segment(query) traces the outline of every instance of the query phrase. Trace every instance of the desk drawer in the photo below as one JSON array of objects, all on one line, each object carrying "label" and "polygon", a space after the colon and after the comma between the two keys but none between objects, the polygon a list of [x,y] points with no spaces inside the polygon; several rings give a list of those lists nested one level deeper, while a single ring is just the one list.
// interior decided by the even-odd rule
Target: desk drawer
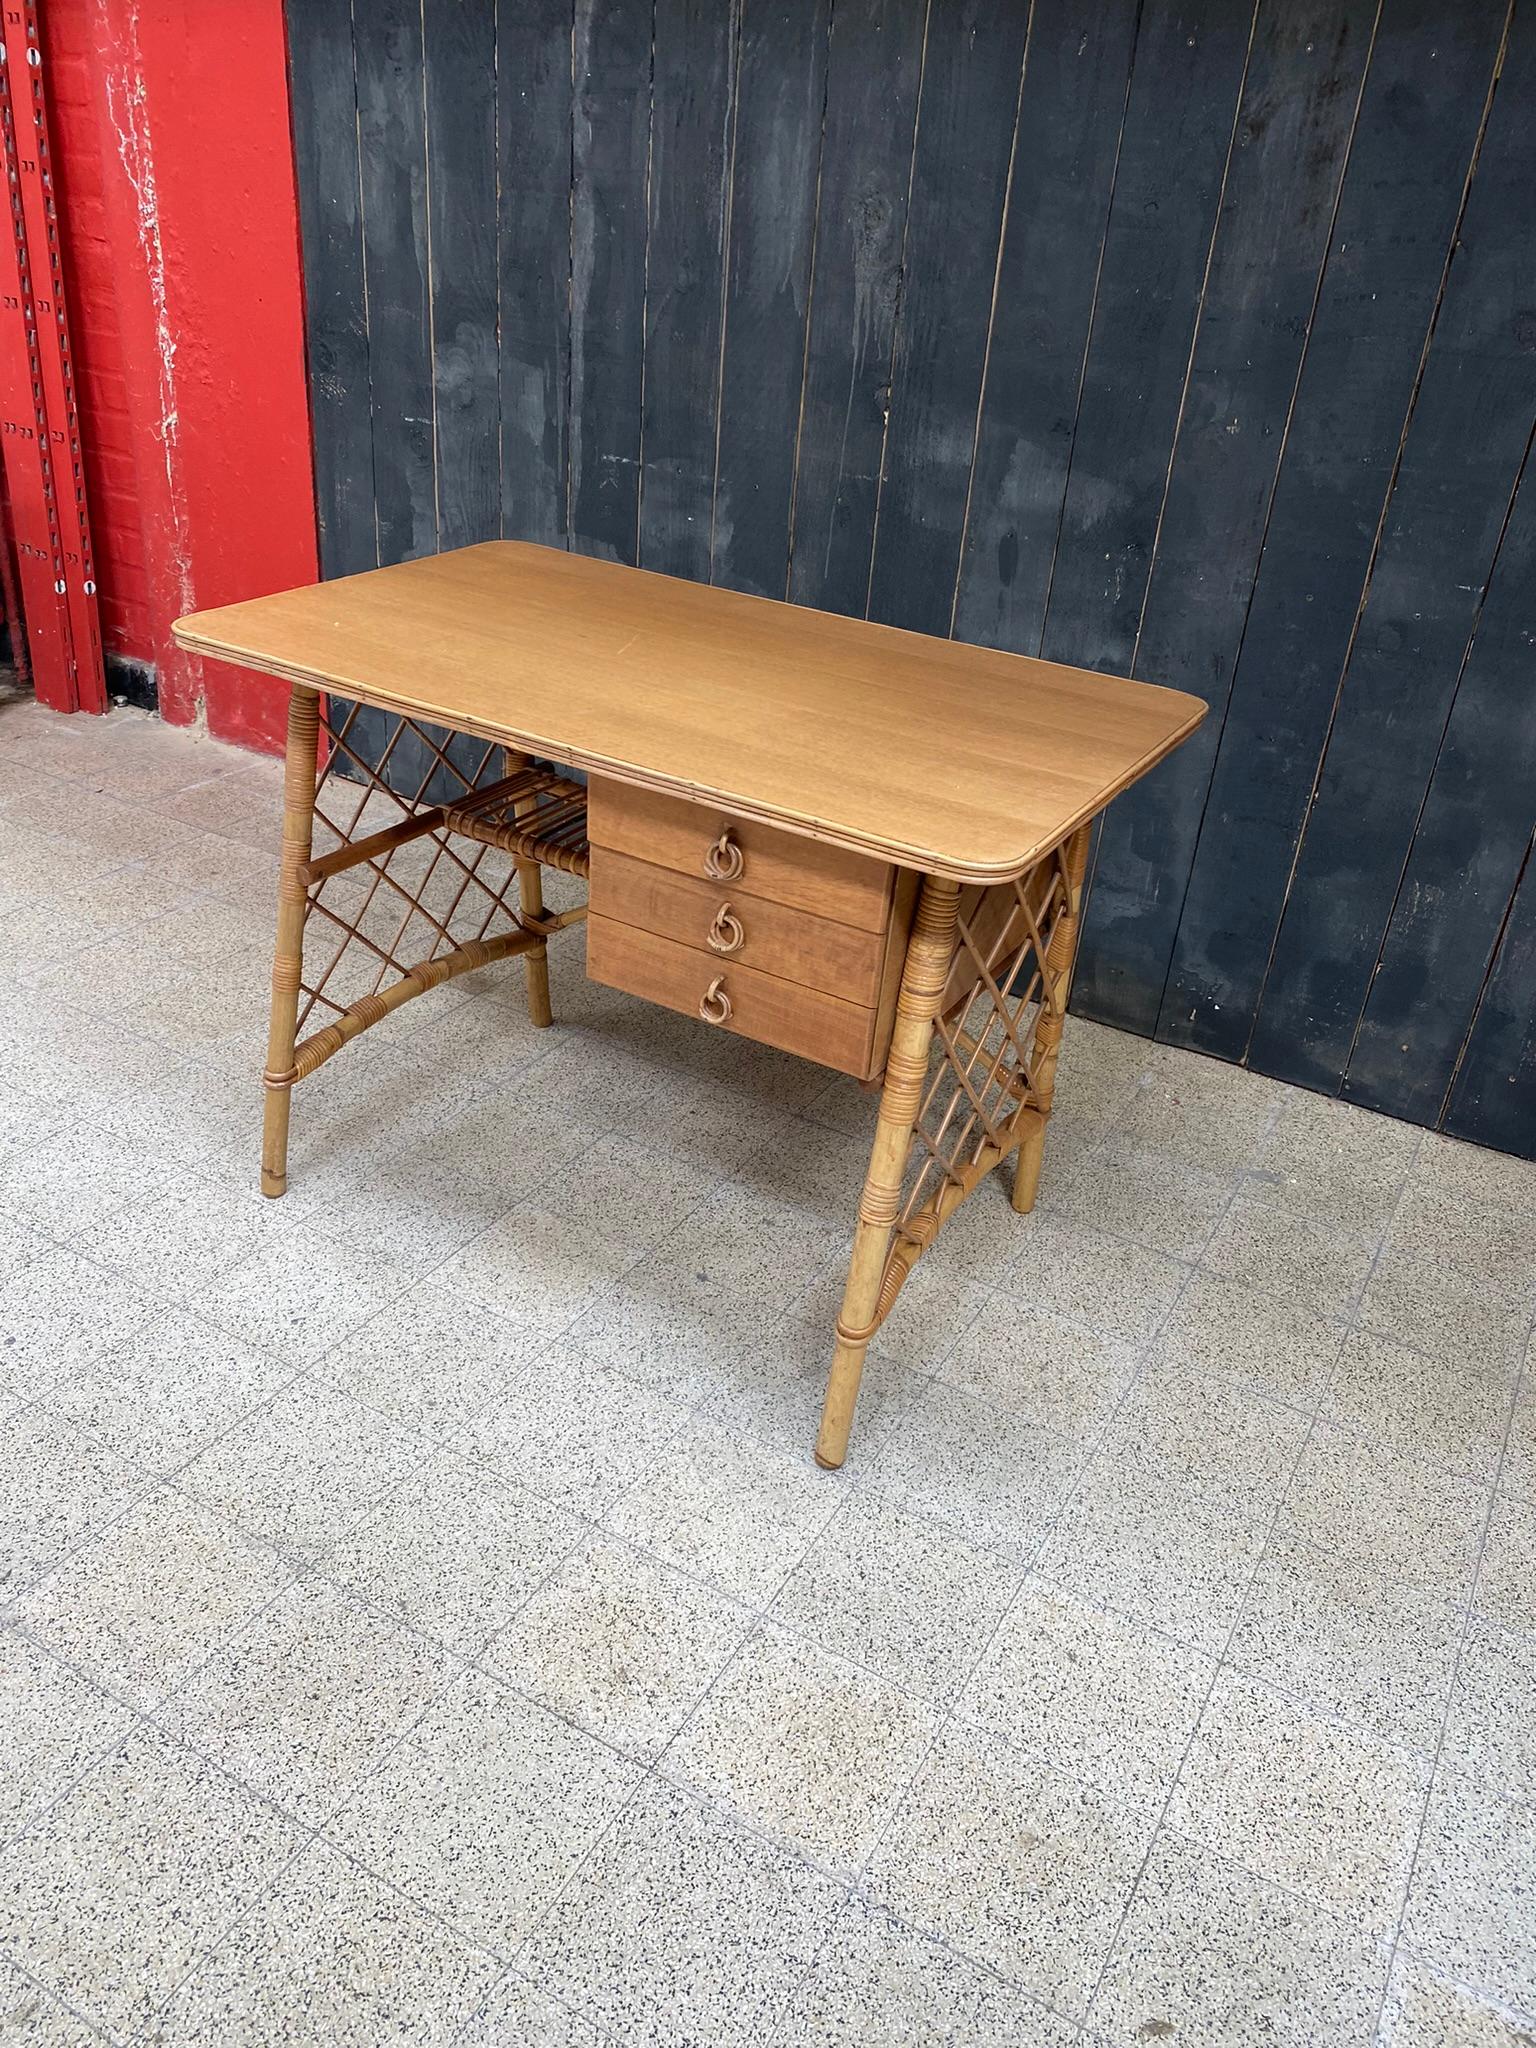
[{"label": "desk drawer", "polygon": [[855,1005],[876,1004],[887,940],[882,932],[859,930],[738,889],[731,884],[691,877],[599,846],[592,851],[589,901],[591,912],[719,957],[719,966],[750,967],[835,996]]},{"label": "desk drawer", "polygon": [[758,823],[736,820],[717,808],[593,777],[588,788],[588,828],[590,843],[687,876],[716,882],[835,922],[874,932],[883,930],[889,918],[894,870],[889,865]]},{"label": "desk drawer", "polygon": [[[825,993],[599,915],[587,919],[587,966],[590,979],[851,1075],[864,1078],[870,1067],[875,1011]],[[717,981],[720,987],[712,1002],[705,1001]]]}]

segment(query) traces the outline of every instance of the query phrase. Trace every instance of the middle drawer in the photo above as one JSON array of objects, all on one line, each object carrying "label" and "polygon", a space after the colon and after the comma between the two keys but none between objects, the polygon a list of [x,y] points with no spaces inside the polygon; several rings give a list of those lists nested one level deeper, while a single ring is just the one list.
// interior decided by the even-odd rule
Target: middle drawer
[{"label": "middle drawer", "polygon": [[691,877],[594,844],[591,850],[590,899],[594,911],[624,924],[665,937],[728,962],[761,970],[802,986],[830,993],[854,1004],[873,1006],[878,999],[887,934],[860,930],[731,887],[723,882]]}]

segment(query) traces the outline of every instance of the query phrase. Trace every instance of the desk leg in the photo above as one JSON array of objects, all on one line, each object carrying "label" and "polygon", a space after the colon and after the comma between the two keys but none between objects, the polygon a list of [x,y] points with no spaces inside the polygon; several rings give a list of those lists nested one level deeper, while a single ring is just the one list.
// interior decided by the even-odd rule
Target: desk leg
[{"label": "desk leg", "polygon": [[1022,1113],[1011,1195],[1012,1208],[1022,1214],[1033,1210],[1038,1190],[1047,1128],[1053,1105],[1054,1082],[1080,928],[1082,892],[1092,828],[1085,824],[1068,841],[1066,863],[1069,894],[1067,909],[1054,925],[1046,951],[1044,974],[1055,1000],[1041,1007],[1034,1034],[1032,1066],[1035,1104]]},{"label": "desk leg", "polygon": [[[525,954],[526,988],[530,1020],[536,1028],[548,1028],[553,1022],[549,980],[547,942],[541,941]],[[519,905],[524,918],[537,923],[545,914],[541,867],[539,861],[519,859],[515,863],[518,880]],[[511,775],[527,764],[527,755],[508,749],[504,751],[504,773]],[[537,800],[530,798],[514,807],[514,816],[524,816],[537,808]]]},{"label": "desk leg", "polygon": [[903,1178],[928,1071],[934,1021],[950,969],[957,926],[959,886],[953,882],[927,876],[924,881],[905,960],[874,1143],[862,1195],[815,1455],[819,1465],[834,1469],[844,1462],[867,1346],[879,1321],[879,1302],[893,1227],[898,1216]]},{"label": "desk leg", "polygon": [[311,856],[318,753],[319,699],[315,691],[294,685],[289,707],[277,924],[266,1068],[263,1076],[265,1097],[261,1176],[262,1194],[275,1198],[286,1192],[288,1136],[292,1087],[297,1078],[294,1056],[308,892],[303,872]]}]

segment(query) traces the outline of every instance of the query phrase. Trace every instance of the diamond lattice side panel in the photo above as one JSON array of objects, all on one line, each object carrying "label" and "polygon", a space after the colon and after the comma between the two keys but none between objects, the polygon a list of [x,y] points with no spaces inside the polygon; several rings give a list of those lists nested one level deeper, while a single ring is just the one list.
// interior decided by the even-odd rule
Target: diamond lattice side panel
[{"label": "diamond lattice side panel", "polygon": [[1066,978],[1052,973],[1051,941],[1071,911],[1072,894],[1066,845],[1014,882],[962,891],[955,954],[933,1033],[929,1074],[914,1131],[897,1224],[897,1240],[920,1249],[931,1242],[951,1208],[1016,1144],[1022,1112],[1048,1106],[1040,1084],[1043,1048],[1060,1025]]},{"label": "diamond lattice side panel", "polygon": [[[362,706],[347,705],[334,728],[323,728],[328,754],[317,783],[311,868],[319,870],[307,903],[298,1028],[300,1034],[340,1017],[361,1000],[383,992],[430,961],[518,928],[516,863],[502,846],[462,839],[446,828],[443,803],[429,801],[429,791],[446,791],[448,803],[475,798],[488,774],[501,767],[502,747],[479,742],[460,766],[426,725],[401,717],[375,762],[364,757],[354,731]],[[326,858],[369,846],[367,858],[327,874]],[[417,764],[405,787],[397,788],[399,763],[408,756]]]}]

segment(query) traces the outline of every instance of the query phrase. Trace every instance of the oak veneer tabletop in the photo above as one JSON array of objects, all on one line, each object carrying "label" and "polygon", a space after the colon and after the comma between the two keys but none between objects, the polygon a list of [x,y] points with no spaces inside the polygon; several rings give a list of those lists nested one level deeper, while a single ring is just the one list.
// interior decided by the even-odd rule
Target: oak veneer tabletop
[{"label": "oak veneer tabletop", "polygon": [[1188,694],[701,585],[529,543],[492,542],[185,617],[173,629],[187,649],[469,733],[965,883],[1015,877],[1177,745],[1204,717],[1205,703]]}]

